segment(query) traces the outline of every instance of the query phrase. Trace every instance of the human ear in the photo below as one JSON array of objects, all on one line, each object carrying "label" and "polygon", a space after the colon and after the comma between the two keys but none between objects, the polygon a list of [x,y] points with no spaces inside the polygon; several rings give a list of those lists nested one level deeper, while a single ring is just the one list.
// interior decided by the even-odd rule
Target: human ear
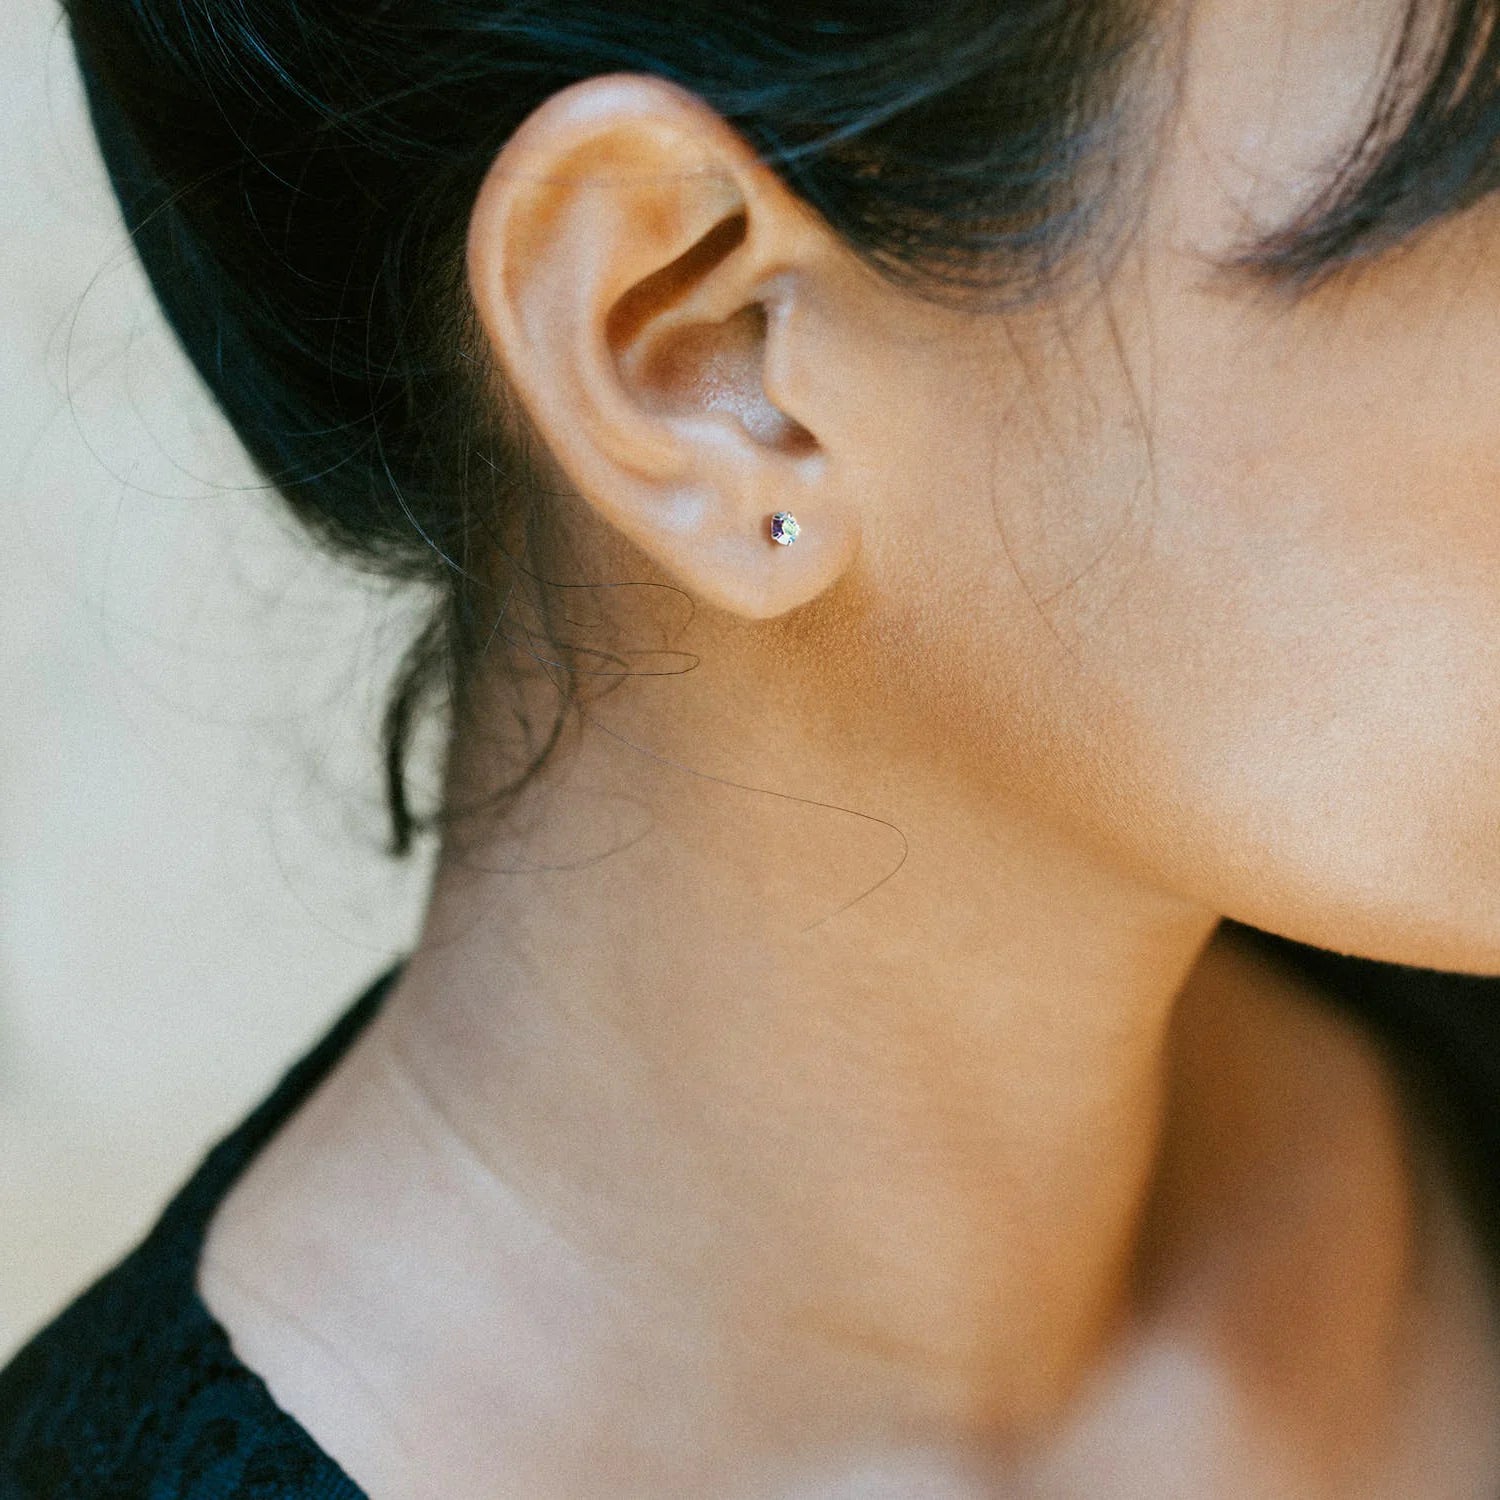
[{"label": "human ear", "polygon": [[[774,617],[817,596],[845,570],[857,549],[859,513],[829,442],[837,399],[849,399],[849,381],[837,362],[833,287],[843,276],[833,234],[699,97],[653,75],[613,74],[593,77],[553,94],[531,114],[498,154],[477,194],[469,225],[466,268],[474,307],[500,369],[559,468],[583,500],[697,598],[750,619]],[[770,517],[791,511],[802,531],[792,547],[773,541]]]}]

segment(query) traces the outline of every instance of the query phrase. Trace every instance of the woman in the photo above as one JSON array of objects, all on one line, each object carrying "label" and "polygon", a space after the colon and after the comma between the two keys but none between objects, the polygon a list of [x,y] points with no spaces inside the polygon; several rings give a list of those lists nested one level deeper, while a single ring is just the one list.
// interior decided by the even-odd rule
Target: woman
[{"label": "woman", "polygon": [[[68,15],[111,174],[165,312],[245,444],[300,517],[358,564],[435,586],[436,609],[393,690],[386,743],[395,855],[435,831],[441,851],[422,938],[196,1173],[145,1243],[41,1335],[0,1378],[5,1496],[711,1497],[1164,1497],[1450,1500],[1500,1496],[1500,1373],[1492,1079],[1500,940],[1500,216],[1496,204],[1500,7],[1491,0],[1234,0],[782,5],[425,1],[361,8],[317,0],[68,0]],[[424,723],[449,733],[439,806],[415,806],[406,765]]]}]

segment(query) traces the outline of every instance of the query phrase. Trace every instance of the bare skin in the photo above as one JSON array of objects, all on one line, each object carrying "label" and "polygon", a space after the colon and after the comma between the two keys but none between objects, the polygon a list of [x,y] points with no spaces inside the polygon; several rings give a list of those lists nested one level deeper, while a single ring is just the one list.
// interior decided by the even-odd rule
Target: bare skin
[{"label": "bare skin", "polygon": [[[431,1051],[402,990],[329,1083],[271,1144],[217,1218],[201,1277],[206,1298],[274,1393],[373,1496],[1029,1499],[1103,1494],[1228,1500],[1488,1497],[1499,1458],[1500,1334],[1485,1269],[1450,1186],[1401,1111],[1388,1070],[1369,1040],[1295,980],[1219,938],[1203,954],[1173,1007],[1164,1067],[1174,1096],[1143,1117],[1124,1111],[1091,1152],[1071,1152],[1073,1184],[1117,1166],[1110,1146],[1139,1131],[1156,1144],[1151,1180],[1121,1229],[1130,1274],[1091,1306],[1104,1234],[1097,1226],[1050,1238],[1025,1287],[1001,1280],[1021,1231],[1016,1182],[1027,1189],[1027,1215],[1075,1213],[1078,1191],[1048,1196],[1024,1168],[1024,1144],[969,1119],[929,1041],[877,1039],[858,1030],[814,1060],[825,1098],[805,1097],[744,1058],[732,1083],[706,1074],[701,1036],[644,1055],[637,1045],[599,1076],[597,1053],[576,1053],[549,1028],[544,1071],[464,1022]],[[502,1076],[489,1107],[508,1120],[528,1172],[557,1170],[550,1189],[498,1157],[451,1089],[451,1072]],[[758,1164],[742,1149],[750,1109],[777,1121],[772,1150]],[[883,1084],[900,1103],[860,1106],[852,1133],[835,1081],[861,1079],[861,1102]],[[456,1015],[498,1004],[516,1036],[530,1030],[505,992],[453,1003]],[[1070,1367],[1045,1384],[1020,1358],[1068,1345]],[[792,1101],[819,1110],[790,1165]],[[560,1166],[575,1151],[590,1175],[563,1192]],[[785,1197],[828,1175],[794,1214]],[[901,1284],[909,1296],[886,1304],[870,1288]],[[902,1206],[900,1233],[889,1228],[889,1203]]]},{"label": "bare skin", "polygon": [[[614,1500],[1188,1496],[1243,1500],[1491,1500],[1500,1476],[1500,1332],[1472,1233],[1382,1054],[1303,986],[1219,934],[1224,915],[1349,953],[1500,974],[1500,573],[1493,498],[1500,483],[1500,234],[1485,207],[1293,307],[1214,270],[1248,225],[1286,215],[1362,117],[1396,5],[1196,3],[1138,234],[1110,273],[1023,317],[941,310],[877,281],[699,101],[651,78],[597,78],[548,100],[498,157],[470,223],[471,291],[501,368],[558,469],[552,504],[584,581],[664,584],[600,591],[626,648],[693,652],[693,671],[631,678],[593,703],[512,820],[477,846],[445,848],[421,940],[379,1020],[240,1182],[211,1227],[200,1286],[248,1364],[375,1499]],[[544,663],[497,650],[491,693],[499,726],[511,668],[540,706],[551,689]],[[455,791],[496,775],[496,742],[474,731],[452,746]],[[793,548],[768,544],[765,518],[785,507],[804,527]]]}]

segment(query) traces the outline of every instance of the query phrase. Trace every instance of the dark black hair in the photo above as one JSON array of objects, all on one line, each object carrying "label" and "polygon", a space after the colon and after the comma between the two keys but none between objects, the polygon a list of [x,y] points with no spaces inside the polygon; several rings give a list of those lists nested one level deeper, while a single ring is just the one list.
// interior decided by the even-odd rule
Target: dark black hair
[{"label": "dark black hair", "polygon": [[[415,810],[406,776],[415,732],[434,706],[464,715],[474,667],[497,639],[560,669],[557,718],[490,800],[500,805],[529,780],[556,742],[579,681],[618,656],[562,641],[549,600],[550,557],[538,458],[516,413],[500,408],[466,292],[463,251],[470,208],[492,158],[529,112],[555,90],[599,72],[651,72],[691,89],[722,115],[874,270],[923,296],[998,299],[1044,290],[1098,234],[1128,150],[1158,8],[1139,0],[545,0],[64,0],[101,149],[135,245],[173,330],[258,467],[318,538],[358,565],[387,577],[436,584],[438,602],[401,665],[390,694],[383,738],[393,855],[462,810]],[[1494,185],[1500,124],[1500,0],[1440,0],[1413,1],[1385,94],[1364,137],[1309,214],[1243,258],[1273,277],[1306,282],[1471,202]]]}]

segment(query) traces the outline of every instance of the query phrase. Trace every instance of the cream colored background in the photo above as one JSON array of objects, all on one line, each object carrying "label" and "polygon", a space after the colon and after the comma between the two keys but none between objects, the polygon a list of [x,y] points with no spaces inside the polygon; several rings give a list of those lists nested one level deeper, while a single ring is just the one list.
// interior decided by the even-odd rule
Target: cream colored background
[{"label": "cream colored background", "polygon": [[290,1059],[414,936],[426,872],[384,859],[373,734],[375,711],[410,623],[411,607],[318,556],[256,483],[159,321],[123,237],[82,112],[70,46],[50,0],[8,0],[0,9],[0,883],[0,1358],[141,1233],[199,1154],[261,1095]]}]

